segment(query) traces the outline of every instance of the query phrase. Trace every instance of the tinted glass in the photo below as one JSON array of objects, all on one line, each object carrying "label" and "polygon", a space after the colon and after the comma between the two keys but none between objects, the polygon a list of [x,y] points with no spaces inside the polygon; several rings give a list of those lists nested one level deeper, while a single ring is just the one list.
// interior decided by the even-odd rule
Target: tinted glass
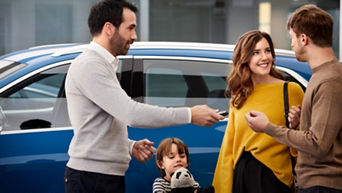
[{"label": "tinted glass", "polygon": [[45,74],[47,75],[42,75],[38,78],[41,79],[28,85],[22,89],[19,90],[10,95],[9,98],[57,98],[60,89],[62,84],[65,77],[65,74]]},{"label": "tinted glass", "polygon": [[[63,88],[64,81],[69,65],[64,65],[39,73],[27,79],[11,88],[11,92],[5,97],[0,98],[0,103],[2,107],[2,112],[4,121],[2,121],[4,125],[2,130],[12,130],[38,128],[48,128],[55,125],[55,119],[58,115],[59,106],[66,103],[64,98],[59,98],[59,94]],[[67,126],[69,122],[67,116],[65,118],[63,126]]]},{"label": "tinted glass", "polygon": [[[68,64],[44,71],[30,77],[10,88],[6,95],[0,98],[0,104],[2,108],[0,111],[0,125],[3,131],[25,129],[45,128],[56,127],[70,127],[71,125],[69,119],[66,100],[64,92],[64,81],[70,64]],[[117,72],[121,72],[121,66],[122,62],[120,60]],[[120,73],[117,73],[118,78],[120,81]]]},{"label": "tinted glass", "polygon": [[144,79],[145,103],[150,104],[169,107],[186,106],[192,106],[202,104],[207,104],[208,106],[222,110],[227,110],[228,106],[228,100],[224,95],[224,91],[226,87],[225,79],[232,65],[225,62],[200,61],[187,60],[144,60]]}]

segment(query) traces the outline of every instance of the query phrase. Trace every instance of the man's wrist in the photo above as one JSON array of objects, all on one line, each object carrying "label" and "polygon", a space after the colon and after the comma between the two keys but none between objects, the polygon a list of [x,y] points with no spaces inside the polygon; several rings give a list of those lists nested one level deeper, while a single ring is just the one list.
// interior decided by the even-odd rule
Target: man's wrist
[{"label": "man's wrist", "polygon": [[133,140],[129,140],[129,153],[132,157],[132,153],[134,145],[134,144],[137,142]]},{"label": "man's wrist", "polygon": [[273,136],[275,132],[277,126],[270,122],[269,122],[266,127],[264,131],[265,133],[271,136]]}]

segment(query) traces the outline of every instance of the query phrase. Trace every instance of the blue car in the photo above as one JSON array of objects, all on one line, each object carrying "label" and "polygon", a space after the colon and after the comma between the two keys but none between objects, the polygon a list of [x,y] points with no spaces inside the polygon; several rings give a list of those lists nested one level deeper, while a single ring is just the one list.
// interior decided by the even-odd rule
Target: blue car
[{"label": "blue car", "polygon": [[[68,116],[64,86],[65,77],[71,62],[84,50],[88,47],[88,44],[60,44],[35,47],[25,50],[10,53],[0,57],[0,192],[7,193],[64,193],[64,172],[68,156],[67,151],[73,133]],[[206,104],[221,111],[229,111],[228,107],[229,99],[224,96],[226,85],[225,79],[232,67],[232,54],[234,46],[230,45],[199,43],[156,42],[135,42],[126,56],[120,56],[119,68],[117,74],[123,89],[135,100],[143,103],[168,107],[192,106],[200,104]],[[226,119],[210,127],[200,127],[192,124],[154,129],[128,128],[129,138],[136,140],[147,138],[154,142],[157,148],[160,141],[167,137],[177,137],[184,141],[189,148],[190,154],[190,164],[189,169],[202,187],[211,185],[216,162],[227,123]],[[126,193],[151,193],[154,179],[160,175],[155,164],[155,157],[144,164],[132,159],[126,175]],[[312,73],[308,64],[298,62],[291,51],[276,50],[276,60],[277,68],[283,73],[287,80],[298,82],[305,89]]]}]

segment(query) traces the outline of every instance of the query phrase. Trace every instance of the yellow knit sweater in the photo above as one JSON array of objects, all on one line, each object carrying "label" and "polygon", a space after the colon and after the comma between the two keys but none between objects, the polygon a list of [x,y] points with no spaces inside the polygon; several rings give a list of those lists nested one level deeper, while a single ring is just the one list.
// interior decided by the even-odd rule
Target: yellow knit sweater
[{"label": "yellow knit sweater", "polygon": [[[277,178],[282,182],[290,187],[293,182],[292,167],[289,148],[286,146],[278,142],[272,137],[264,133],[257,133],[248,127],[244,115],[251,110],[261,111],[265,113],[271,122],[277,125],[285,125],[283,90],[283,83],[274,83],[270,84],[260,84],[254,85],[254,89],[252,93],[248,98],[240,109],[230,106],[228,124],[222,143],[213,180],[213,184],[216,193],[232,193],[233,176],[234,169],[243,151],[250,151],[252,155],[266,166],[271,169]],[[290,82],[288,86],[289,107],[297,105],[302,103],[304,93],[298,84]]]}]

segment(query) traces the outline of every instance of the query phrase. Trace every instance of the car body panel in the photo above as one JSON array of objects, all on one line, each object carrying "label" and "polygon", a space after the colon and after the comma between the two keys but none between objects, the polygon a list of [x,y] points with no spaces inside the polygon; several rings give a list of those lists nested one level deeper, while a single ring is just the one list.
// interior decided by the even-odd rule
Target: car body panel
[{"label": "car body panel", "polygon": [[67,129],[61,129],[53,131],[48,129],[42,129],[35,131],[14,132],[10,133],[5,132],[0,135],[0,146],[2,150],[0,153],[0,192],[8,193],[13,192],[24,192],[28,193],[47,192],[64,192],[64,183],[63,178],[66,161],[68,160],[67,149],[73,134],[71,128]]}]

